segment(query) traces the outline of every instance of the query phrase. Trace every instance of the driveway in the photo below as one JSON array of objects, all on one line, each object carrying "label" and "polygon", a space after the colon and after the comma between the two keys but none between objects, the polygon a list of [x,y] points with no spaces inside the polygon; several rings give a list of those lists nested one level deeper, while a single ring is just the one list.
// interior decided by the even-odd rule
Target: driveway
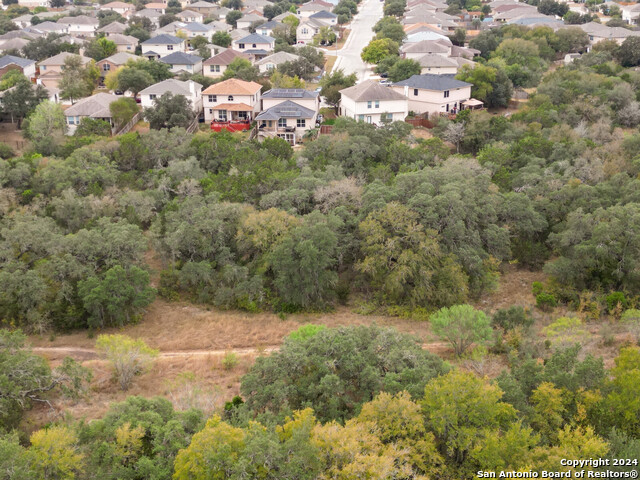
[{"label": "driveway", "polygon": [[[359,7],[359,13],[355,16],[350,25],[351,32],[344,46],[337,53],[338,57],[332,70],[343,69],[346,74],[356,73],[358,77],[358,82],[368,79],[372,75],[372,71],[367,64],[363,62],[360,56],[362,50],[370,41],[374,36],[373,27],[383,16],[383,10],[384,2],[377,0],[364,0]],[[327,49],[326,53],[331,55],[331,49]]]}]

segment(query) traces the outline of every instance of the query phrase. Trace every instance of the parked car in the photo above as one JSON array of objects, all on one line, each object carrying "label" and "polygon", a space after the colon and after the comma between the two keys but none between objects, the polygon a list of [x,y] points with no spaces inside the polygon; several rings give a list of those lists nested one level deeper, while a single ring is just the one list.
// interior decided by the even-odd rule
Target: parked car
[{"label": "parked car", "polygon": [[392,84],[392,82],[391,81],[387,79],[384,79],[380,81],[380,84],[383,85],[388,86]]},{"label": "parked car", "polygon": [[388,78],[388,73],[381,73],[380,76],[382,78]]}]

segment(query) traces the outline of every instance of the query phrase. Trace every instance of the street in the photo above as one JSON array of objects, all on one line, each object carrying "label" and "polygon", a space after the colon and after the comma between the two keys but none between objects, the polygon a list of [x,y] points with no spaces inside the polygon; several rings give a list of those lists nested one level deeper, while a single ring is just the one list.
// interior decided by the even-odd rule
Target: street
[{"label": "street", "polygon": [[[371,76],[372,72],[370,68],[363,62],[360,56],[362,50],[370,41],[374,35],[372,28],[383,16],[383,10],[384,2],[377,0],[364,0],[359,6],[359,12],[352,21],[350,27],[351,32],[343,48],[338,51],[338,57],[332,70],[343,69],[346,74],[356,73],[358,77],[358,82],[365,80]],[[326,53],[332,55],[332,50],[327,48]]]}]

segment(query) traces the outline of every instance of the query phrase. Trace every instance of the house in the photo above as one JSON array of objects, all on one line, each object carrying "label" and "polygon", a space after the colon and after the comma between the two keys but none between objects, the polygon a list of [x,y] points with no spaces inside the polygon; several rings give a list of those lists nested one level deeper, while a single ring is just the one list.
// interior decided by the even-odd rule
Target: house
[{"label": "house", "polygon": [[284,139],[292,145],[295,145],[302,139],[306,132],[314,128],[316,123],[317,111],[302,106],[289,100],[288,100],[262,111],[256,118],[258,126],[258,133],[259,137],[279,137]]},{"label": "house", "polygon": [[189,22],[175,21],[157,30],[158,33],[166,33],[171,35],[175,35],[179,33],[184,34],[187,38],[191,39],[197,36],[202,36],[209,39],[214,32],[215,34],[215,26],[211,24],[205,24],[197,22]]},{"label": "house", "polygon": [[64,111],[67,127],[67,134],[72,135],[83,118],[92,118],[107,121],[113,129],[114,124],[110,110],[110,104],[122,97],[107,93],[99,93],[83,99],[82,99]]},{"label": "house", "polygon": [[163,15],[156,10],[152,9],[145,8],[137,11],[132,15],[136,17],[147,18],[155,27],[159,27],[159,19]]},{"label": "house", "polygon": [[45,21],[34,26],[29,27],[24,30],[31,32],[42,35],[45,35],[49,33],[55,33],[65,35],[69,33],[69,25],[62,23],[57,23],[49,21]]},{"label": "house", "polygon": [[417,17],[406,17],[400,22],[403,26],[412,25],[423,25],[439,29],[446,32],[451,32],[455,30],[460,25],[450,20],[441,18],[435,15],[425,15]]},{"label": "house", "polygon": [[312,15],[321,11],[328,11],[332,9],[332,7],[326,7],[323,3],[317,2],[309,2],[299,6],[297,9],[297,12],[301,17],[308,18]]},{"label": "house", "polygon": [[341,96],[339,111],[340,115],[352,118],[359,121],[366,121],[367,123],[380,124],[385,122],[398,121],[404,121],[408,114],[408,105],[407,98],[403,95],[379,83],[378,81],[370,79],[363,82],[357,85],[340,90]]},{"label": "house", "polygon": [[626,5],[621,7],[622,19],[623,20],[630,24],[637,24],[640,16],[640,5],[634,3],[634,4],[630,5]]},{"label": "house", "polygon": [[257,58],[262,58],[267,56],[269,52],[273,51],[275,44],[275,38],[268,36],[264,36],[256,34],[251,34],[232,42],[232,48],[237,51],[252,54]]},{"label": "house", "polygon": [[272,89],[262,94],[262,110],[266,110],[280,104],[288,101],[292,101],[301,106],[312,110],[317,113],[320,108],[320,97],[318,92],[301,89]]},{"label": "house", "polygon": [[213,13],[219,8],[216,4],[200,0],[189,5],[189,10],[203,14],[205,16],[207,16],[211,13]]},{"label": "house", "polygon": [[144,5],[145,9],[154,10],[162,15],[166,13],[167,4],[160,2],[152,2]]},{"label": "house", "polygon": [[450,39],[442,33],[438,33],[432,30],[426,30],[408,34],[406,39],[404,43],[416,43],[425,40],[439,40],[451,43]]},{"label": "house", "polygon": [[266,22],[267,19],[263,16],[254,14],[244,14],[241,18],[237,20],[236,27],[242,29],[249,29],[255,24],[262,22]]},{"label": "house", "polygon": [[0,52],[20,51],[31,41],[24,38],[11,38],[13,39],[1,40],[0,43]]},{"label": "house", "polygon": [[108,37],[113,34],[118,34],[123,35],[125,31],[128,27],[125,24],[115,21],[97,30],[97,33],[104,33],[104,35]]},{"label": "house", "polygon": [[205,17],[202,13],[189,10],[184,10],[176,14],[179,19],[184,22],[199,22],[199,23],[203,22]]},{"label": "house", "polygon": [[427,54],[437,54],[446,57],[450,56],[452,49],[452,45],[448,45],[438,41],[426,40],[413,43],[405,43],[400,49],[400,54],[402,58],[413,59],[417,60],[419,58]]},{"label": "house", "polygon": [[177,74],[184,72],[191,74],[198,74],[202,72],[203,64],[203,60],[200,56],[183,52],[175,52],[159,59],[158,61],[169,65],[172,73]]},{"label": "house", "polygon": [[272,20],[259,25],[256,29],[256,33],[263,36],[273,36],[274,30],[288,28],[285,24],[277,21]]},{"label": "house", "polygon": [[127,3],[119,1],[114,1],[100,6],[98,10],[105,11],[112,11],[124,16],[136,11],[135,10],[135,6],[131,3]]},{"label": "house", "polygon": [[155,99],[160,97],[164,94],[169,92],[175,95],[183,95],[189,100],[194,111],[198,114],[202,109],[202,98],[201,93],[202,85],[191,80],[186,81],[182,81],[174,79],[168,79],[150,86],[143,90],[139,93],[142,107],[152,107]]},{"label": "house", "polygon": [[455,79],[453,75],[438,75],[428,74],[426,75],[414,75],[408,79],[393,84],[390,88],[397,93],[404,95],[408,100],[409,109],[420,114],[438,115],[450,112],[454,113],[464,108],[463,104],[471,99],[471,90],[472,84]]},{"label": "house", "polygon": [[18,4],[23,7],[31,8],[42,7],[49,7],[49,0],[18,0]]},{"label": "house", "polygon": [[266,73],[270,71],[274,70],[281,64],[287,62],[295,61],[301,58],[299,55],[292,54],[284,51],[281,51],[274,54],[268,56],[260,60],[255,63],[261,73]]},{"label": "house", "polygon": [[437,74],[435,75],[450,74],[454,75],[457,73],[459,65],[455,60],[436,54],[426,54],[416,60],[421,65],[421,74]]},{"label": "house", "polygon": [[208,59],[203,62],[203,74],[208,77],[217,78],[223,75],[227,67],[234,59],[239,57],[247,60],[251,60],[249,56],[231,49],[228,49]]},{"label": "house", "polygon": [[108,38],[116,44],[117,50],[119,52],[123,52],[134,53],[140,41],[135,37],[127,35],[119,34],[111,34]]},{"label": "house", "polygon": [[48,88],[51,87],[57,88],[58,82],[61,78],[62,71],[64,70],[65,60],[69,57],[80,57],[82,64],[85,65],[93,59],[67,52],[62,52],[62,53],[46,59],[38,63],[40,74],[37,80],[38,82]]},{"label": "house", "polygon": [[0,57],[0,77],[1,77],[10,70],[18,70],[29,79],[34,79],[36,75],[36,61],[8,55]]},{"label": "house", "polygon": [[175,36],[167,34],[160,34],[141,43],[142,51],[143,56],[159,58],[174,52],[186,52],[186,42],[185,40]]},{"label": "house", "polygon": [[333,26],[337,25],[337,20],[338,16],[331,12],[322,10],[309,16],[309,18],[323,23],[328,26]]},{"label": "house", "polygon": [[212,123],[212,129],[245,130],[250,127],[250,123],[261,109],[261,100],[260,91],[262,86],[255,82],[248,82],[233,78],[210,86],[202,92],[205,120]]},{"label": "house", "polygon": [[99,19],[85,15],[81,15],[73,17],[63,17],[59,19],[57,23],[68,26],[68,32],[70,35],[85,36],[94,36],[99,24]]},{"label": "house", "polygon": [[302,18],[299,24],[296,28],[296,42],[299,44],[308,44],[313,43],[313,39],[320,31],[320,29],[327,26],[321,21],[309,18]]},{"label": "house", "polygon": [[109,73],[123,66],[130,60],[136,61],[144,59],[144,57],[140,57],[130,53],[124,52],[118,52],[118,53],[97,62],[96,65],[99,69],[102,80]]},{"label": "house", "polygon": [[589,38],[590,43],[590,47],[604,40],[613,40],[619,44],[623,43],[625,39],[631,36],[640,36],[640,31],[635,31],[620,27],[610,27],[594,22],[591,22],[570,28],[579,28],[586,32]]}]

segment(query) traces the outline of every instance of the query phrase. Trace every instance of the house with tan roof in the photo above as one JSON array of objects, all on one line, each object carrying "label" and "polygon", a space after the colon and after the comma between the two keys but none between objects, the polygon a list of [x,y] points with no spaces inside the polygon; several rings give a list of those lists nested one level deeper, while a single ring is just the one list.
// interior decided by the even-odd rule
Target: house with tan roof
[{"label": "house with tan roof", "polygon": [[202,1],[202,0],[189,4],[189,10],[201,13],[207,17],[210,13],[214,13],[219,7],[215,4],[210,2]]},{"label": "house with tan roof", "polygon": [[292,62],[300,59],[301,57],[297,55],[283,51],[279,51],[260,60],[255,63],[261,73],[267,73],[276,69],[278,65],[282,64],[286,62]]},{"label": "house with tan roof", "polygon": [[66,135],[72,135],[83,118],[89,118],[107,121],[113,129],[114,124],[110,110],[110,104],[122,97],[111,94],[102,92],[83,99],[79,101],[64,111],[67,127]]},{"label": "house with tan roof", "polygon": [[119,52],[111,56],[96,62],[96,66],[99,68],[100,72],[101,80],[109,73],[123,66],[130,60],[136,61],[140,60],[144,60],[144,57],[140,57],[130,53],[124,52]]},{"label": "house with tan roof", "polygon": [[190,10],[184,10],[176,14],[179,19],[184,22],[198,22],[200,23],[204,21],[205,16],[201,12],[197,12]]},{"label": "house with tan roof", "polygon": [[130,13],[135,12],[135,6],[131,3],[127,3],[119,1],[114,1],[100,6],[98,10],[105,11],[112,11],[124,16]]},{"label": "house with tan roof", "polygon": [[139,43],[138,38],[129,35],[119,34],[109,34],[109,40],[113,41],[116,45],[118,52],[134,53]]},{"label": "house with tan roof", "polygon": [[93,60],[90,58],[67,52],[63,52],[59,54],[39,62],[38,65],[40,72],[37,82],[47,87],[57,88],[65,64],[65,60],[69,57],[80,57],[83,66]]},{"label": "house with tan roof", "polygon": [[85,15],[81,15],[73,17],[63,17],[59,19],[57,23],[68,26],[68,32],[70,35],[83,36],[94,36],[99,24],[99,19]]},{"label": "house with tan roof", "polygon": [[242,58],[251,61],[252,57],[243,53],[230,49],[228,49],[220,53],[211,57],[203,62],[203,74],[208,77],[215,78],[221,77],[230,63],[237,58]]},{"label": "house with tan roof", "polygon": [[113,34],[123,34],[128,27],[124,24],[120,22],[115,21],[102,27],[97,30],[97,33],[104,33],[107,37]]},{"label": "house with tan roof", "polygon": [[250,123],[261,109],[261,98],[260,91],[262,86],[255,82],[249,82],[233,78],[210,86],[202,92],[205,120],[211,122],[212,120],[217,123],[224,124],[228,122]]},{"label": "house with tan roof", "polygon": [[442,42],[430,40],[425,40],[413,43],[405,43],[400,49],[400,54],[402,58],[413,59],[417,59],[427,54],[436,54],[448,57],[451,53],[452,49],[452,45],[448,45]]},{"label": "house with tan roof", "polygon": [[188,99],[194,112],[199,114],[202,109],[202,100],[201,93],[202,85],[191,80],[186,81],[182,81],[174,79],[168,79],[154,84],[139,92],[142,107],[148,108],[153,106],[156,99],[169,92],[175,95],[181,95]]},{"label": "house with tan roof", "polygon": [[454,75],[457,73],[459,66],[455,60],[436,54],[429,53],[424,55],[416,60],[421,65],[421,74],[436,74],[434,75],[450,74]]},{"label": "house with tan roof", "polygon": [[406,97],[390,88],[380,84],[378,81],[370,79],[348,88],[340,90],[341,96],[339,114],[360,121],[364,121],[368,123],[379,124],[394,121],[404,121],[408,114],[408,102]]}]

